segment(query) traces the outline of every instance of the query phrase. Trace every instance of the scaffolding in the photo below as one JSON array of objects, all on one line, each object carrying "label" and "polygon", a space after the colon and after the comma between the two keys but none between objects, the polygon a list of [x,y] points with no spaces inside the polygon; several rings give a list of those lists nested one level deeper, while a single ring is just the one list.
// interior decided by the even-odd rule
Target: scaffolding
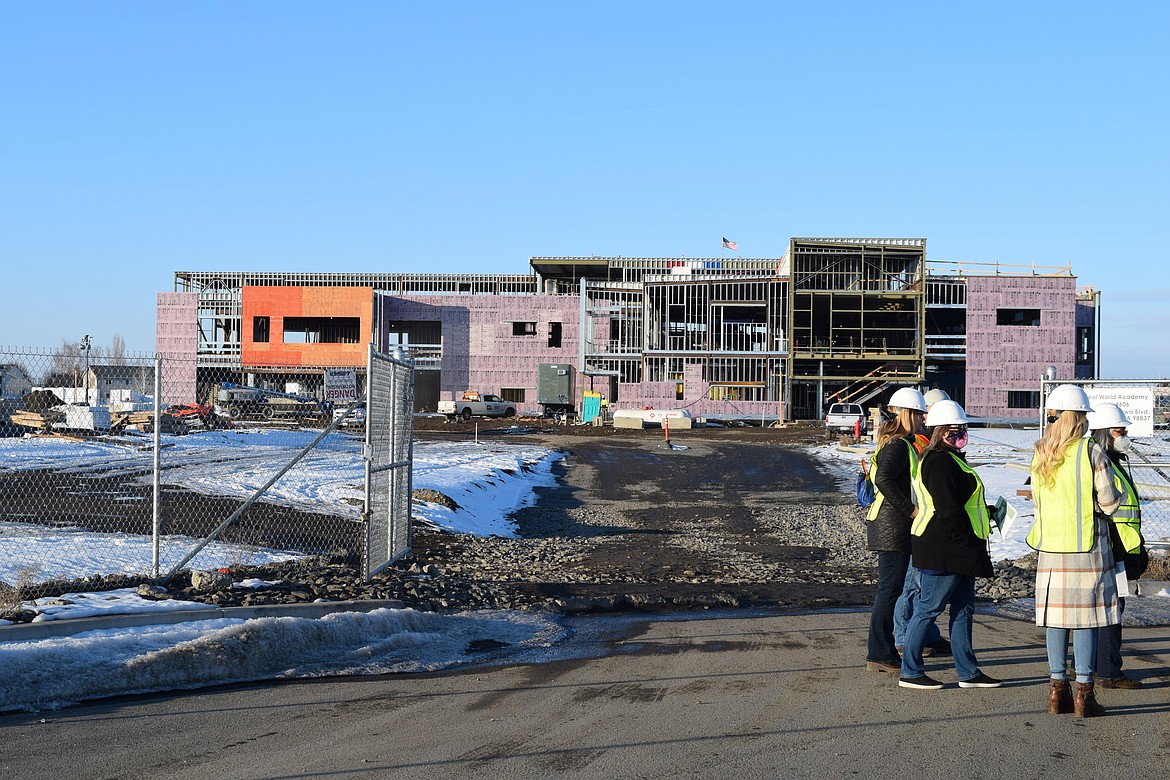
[{"label": "scaffolding", "polygon": [[779,402],[783,397],[787,340],[784,329],[788,281],[772,275],[764,277],[738,274],[724,270],[721,275],[646,274],[642,283],[583,282],[581,287],[583,332],[581,361],[582,373],[587,376],[613,376],[623,383],[674,383],[676,400],[684,400],[686,383],[702,383],[705,398],[718,401]]},{"label": "scaffolding", "polygon": [[792,238],[788,254],[791,264],[791,391],[796,417],[822,416],[826,403],[843,400],[862,402],[878,396],[894,384],[919,384],[924,377],[925,239],[870,239]]}]

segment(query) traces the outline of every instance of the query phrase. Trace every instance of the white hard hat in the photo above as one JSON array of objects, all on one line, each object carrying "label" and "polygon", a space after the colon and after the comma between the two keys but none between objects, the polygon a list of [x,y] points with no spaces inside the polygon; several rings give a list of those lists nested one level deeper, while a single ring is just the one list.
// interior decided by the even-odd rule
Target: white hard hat
[{"label": "white hard hat", "polygon": [[888,406],[915,410],[925,412],[926,410],[926,402],[922,394],[916,389],[909,387],[903,387],[896,391],[889,400]]},{"label": "white hard hat", "polygon": [[1053,389],[1049,394],[1045,403],[1045,408],[1056,411],[1076,411],[1089,412],[1093,411],[1088,397],[1083,388],[1077,385],[1067,384],[1062,384]]},{"label": "white hard hat", "polygon": [[941,389],[936,388],[928,391],[924,396],[925,401],[927,405],[932,405],[940,401],[947,400],[951,400],[949,395]]},{"label": "white hard hat", "polygon": [[1088,415],[1088,426],[1090,430],[1094,430],[1129,427],[1132,423],[1116,403],[1099,403]]},{"label": "white hard hat", "polygon": [[949,400],[941,400],[932,405],[926,416],[925,423],[926,427],[934,427],[942,425],[967,425],[969,421],[962,407],[956,402]]}]

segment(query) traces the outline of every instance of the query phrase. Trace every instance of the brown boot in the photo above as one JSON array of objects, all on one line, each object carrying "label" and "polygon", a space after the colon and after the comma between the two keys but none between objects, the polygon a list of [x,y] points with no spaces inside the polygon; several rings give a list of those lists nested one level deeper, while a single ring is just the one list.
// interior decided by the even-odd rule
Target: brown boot
[{"label": "brown boot", "polygon": [[1096,701],[1094,693],[1094,683],[1077,683],[1073,701],[1075,718],[1081,718],[1105,715],[1105,708]]},{"label": "brown boot", "polygon": [[1048,714],[1066,714],[1074,711],[1074,700],[1069,681],[1065,680],[1050,680],[1051,686],[1048,698]]}]

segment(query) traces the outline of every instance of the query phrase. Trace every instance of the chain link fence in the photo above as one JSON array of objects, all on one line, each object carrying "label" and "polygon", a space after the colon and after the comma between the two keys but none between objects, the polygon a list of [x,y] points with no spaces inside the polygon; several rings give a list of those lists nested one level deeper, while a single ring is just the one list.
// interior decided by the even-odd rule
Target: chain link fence
[{"label": "chain link fence", "polygon": [[[339,556],[367,566],[365,410],[359,405],[336,409],[324,401],[325,370],[301,367],[241,370],[196,365],[195,361],[144,355],[118,355],[66,347],[54,350],[0,348],[0,583],[12,587],[116,575],[168,578],[181,567],[207,569],[251,565],[309,555]],[[379,388],[381,405],[392,405],[391,393],[409,394],[410,384]],[[401,556],[403,533],[397,530],[394,545],[384,546],[381,558]],[[357,368],[355,380],[359,390],[367,386],[367,368]],[[405,516],[409,527],[409,464],[406,477]],[[403,496],[398,494],[395,521],[402,523]],[[392,459],[404,459],[398,432]],[[410,425],[407,419],[405,459],[409,462]]]},{"label": "chain link fence", "polygon": [[[1091,380],[1073,380],[1041,379],[1040,398],[1045,400],[1052,389],[1061,384],[1075,384],[1083,387],[1092,401],[1106,401],[1118,403],[1135,424],[1129,428],[1128,435],[1132,442],[1128,455],[1130,467],[1141,501],[1143,535],[1150,546],[1170,547],[1170,380],[1161,379]],[[1041,414],[1041,427],[1045,422]]]},{"label": "chain link fence", "polygon": [[365,574],[369,578],[408,552],[411,546],[411,513],[413,446],[413,414],[414,392],[412,367],[399,356],[394,358],[371,351],[368,369],[366,431],[366,525],[368,532],[365,559]]}]

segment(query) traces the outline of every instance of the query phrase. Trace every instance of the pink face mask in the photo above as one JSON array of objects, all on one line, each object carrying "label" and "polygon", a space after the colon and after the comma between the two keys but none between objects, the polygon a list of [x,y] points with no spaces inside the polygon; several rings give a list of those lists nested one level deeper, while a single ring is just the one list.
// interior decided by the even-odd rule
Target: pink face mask
[{"label": "pink face mask", "polygon": [[944,439],[953,447],[960,450],[964,448],[968,442],[969,439],[967,431],[960,431],[949,432],[944,435]]}]

